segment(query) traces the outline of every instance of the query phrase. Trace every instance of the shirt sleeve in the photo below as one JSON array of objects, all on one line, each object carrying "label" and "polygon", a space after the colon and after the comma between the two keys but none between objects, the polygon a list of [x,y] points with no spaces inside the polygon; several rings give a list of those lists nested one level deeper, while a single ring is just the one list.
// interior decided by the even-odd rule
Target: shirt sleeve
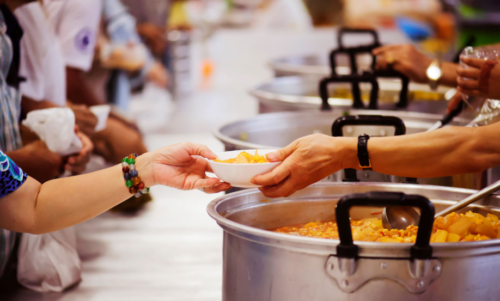
[{"label": "shirt sleeve", "polygon": [[90,70],[92,64],[101,15],[102,5],[100,0],[66,0],[63,7],[59,12],[60,14],[57,19],[58,22],[56,31],[62,50],[66,66],[73,67],[85,71]]},{"label": "shirt sleeve", "polygon": [[0,150],[0,198],[4,197],[12,193],[18,189],[27,179],[27,175],[4,153]]},{"label": "shirt sleeve", "polygon": [[37,101],[44,100],[44,80],[42,60],[42,53],[48,51],[44,32],[40,28],[37,24],[40,20],[36,20],[36,16],[31,11],[33,4],[40,4],[34,3],[19,8],[14,12],[24,30],[24,34],[21,40],[20,63],[19,75],[27,80],[19,85],[21,94]]}]

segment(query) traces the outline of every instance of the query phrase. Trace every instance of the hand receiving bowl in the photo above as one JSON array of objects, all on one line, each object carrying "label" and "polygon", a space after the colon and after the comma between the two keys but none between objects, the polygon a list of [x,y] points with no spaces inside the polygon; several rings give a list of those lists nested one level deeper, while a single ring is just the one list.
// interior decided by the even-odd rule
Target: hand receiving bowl
[{"label": "hand receiving bowl", "polygon": [[[251,183],[251,179],[255,176],[267,173],[271,171],[282,162],[258,163],[227,163],[215,162],[209,159],[209,163],[214,173],[223,181],[229,183],[232,187],[247,188],[253,188],[262,187]],[[243,152],[246,152],[251,155],[255,154],[256,150],[240,150],[236,151],[217,153],[216,154],[219,160],[226,160],[236,158]],[[268,153],[276,151],[277,150],[257,150],[257,154],[264,156]]]}]

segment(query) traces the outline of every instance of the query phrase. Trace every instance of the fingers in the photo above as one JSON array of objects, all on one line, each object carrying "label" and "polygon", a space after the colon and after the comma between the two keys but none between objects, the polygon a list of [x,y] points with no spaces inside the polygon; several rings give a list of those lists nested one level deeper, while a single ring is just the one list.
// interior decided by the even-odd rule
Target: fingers
[{"label": "fingers", "polygon": [[476,58],[464,57],[463,56],[460,58],[461,62],[462,62],[469,66],[474,67],[479,69],[483,66],[486,61],[483,59]]},{"label": "fingers", "polygon": [[296,144],[292,143],[284,148],[280,149],[275,152],[270,153],[266,154],[267,159],[272,162],[281,162],[283,161],[289,156],[293,153],[296,148]]},{"label": "fingers", "polygon": [[259,188],[260,191],[267,197],[273,198],[282,197],[287,197],[291,195],[297,190],[295,186],[295,185],[291,179],[289,179],[276,186],[264,187]]},{"label": "fingers", "polygon": [[212,186],[204,188],[203,191],[205,193],[210,194],[217,193],[229,190],[231,187],[231,185],[229,183],[221,182]]},{"label": "fingers", "polygon": [[487,97],[488,96],[478,90],[474,90],[466,89],[459,87],[458,86],[458,91],[459,91],[463,94],[470,96],[485,97]]},{"label": "fingers", "polygon": [[183,146],[188,152],[191,156],[195,155],[203,157],[209,159],[216,159],[217,157],[207,146],[188,142],[184,143],[183,142]]},{"label": "fingers", "polygon": [[231,184],[224,182],[220,182],[219,178],[206,178],[202,179],[199,179],[194,182],[192,189],[203,189],[203,192],[211,194],[212,193],[217,193],[223,191],[225,191],[231,188]]},{"label": "fingers", "polygon": [[376,56],[385,52],[389,50],[393,50],[398,48],[402,46],[400,45],[385,45],[387,46],[382,46],[377,48],[372,51],[372,54]]},{"label": "fingers", "polygon": [[275,168],[270,172],[266,174],[262,175],[255,176],[251,181],[253,184],[263,186],[270,186],[277,185],[289,176],[290,176],[292,168],[291,167],[291,162],[284,160],[286,161]]},{"label": "fingers", "polygon": [[457,70],[457,74],[461,77],[471,79],[479,79],[480,74],[480,70],[478,69],[467,69],[460,67]]},{"label": "fingers", "polygon": [[474,90],[479,89],[479,81],[477,80],[469,80],[458,77],[457,80],[458,87],[468,90]]}]

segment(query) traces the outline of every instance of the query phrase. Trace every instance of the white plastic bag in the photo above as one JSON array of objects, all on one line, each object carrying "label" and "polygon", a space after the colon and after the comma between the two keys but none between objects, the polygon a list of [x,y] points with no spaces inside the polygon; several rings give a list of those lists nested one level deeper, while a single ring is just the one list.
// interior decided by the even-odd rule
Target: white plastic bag
[{"label": "white plastic bag", "polygon": [[83,146],[81,141],[76,135],[74,131],[75,125],[75,116],[72,110],[68,108],[52,108],[50,109],[38,110],[28,113],[27,118],[21,123],[37,134],[47,145],[50,150],[62,156],[78,153]]},{"label": "white plastic bag", "polygon": [[76,235],[74,227],[70,227],[59,231],[41,235],[23,234],[21,240],[18,253],[18,265],[17,278],[19,283],[29,289],[40,292],[62,292],[67,288],[77,283],[81,280],[81,262],[76,250]]},{"label": "white plastic bag", "polygon": [[[474,96],[462,95],[463,99],[468,106],[469,110],[475,113],[475,118],[466,126],[473,127],[482,126],[495,123],[500,121],[500,100],[490,99]],[[500,61],[500,47],[493,45],[494,46],[476,47],[469,47],[465,48],[460,57],[466,57],[477,58],[487,60]],[[461,61],[460,64],[463,68],[468,69],[469,67]]]}]

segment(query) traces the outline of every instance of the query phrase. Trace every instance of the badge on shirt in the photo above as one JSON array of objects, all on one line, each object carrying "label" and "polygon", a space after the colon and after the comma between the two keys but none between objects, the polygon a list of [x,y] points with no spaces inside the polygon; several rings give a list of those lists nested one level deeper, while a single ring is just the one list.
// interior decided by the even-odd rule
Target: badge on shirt
[{"label": "badge on shirt", "polygon": [[90,28],[86,27],[82,29],[81,29],[76,36],[75,40],[75,44],[77,49],[82,52],[87,52],[90,50],[94,50],[90,48],[92,48],[94,43],[94,33]]}]

